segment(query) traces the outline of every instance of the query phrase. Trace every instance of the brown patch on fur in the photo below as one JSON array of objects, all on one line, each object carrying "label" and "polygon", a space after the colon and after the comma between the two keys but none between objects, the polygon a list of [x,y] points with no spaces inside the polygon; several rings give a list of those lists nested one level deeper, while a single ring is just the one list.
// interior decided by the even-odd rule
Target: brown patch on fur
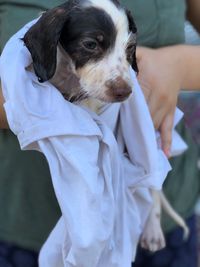
[{"label": "brown patch on fur", "polygon": [[75,69],[71,59],[68,55],[62,48],[60,45],[57,52],[57,64],[56,71],[53,77],[50,81],[63,95],[66,99],[70,101],[74,101],[80,97],[82,98],[84,94],[83,90],[81,89],[79,79],[75,71]]}]

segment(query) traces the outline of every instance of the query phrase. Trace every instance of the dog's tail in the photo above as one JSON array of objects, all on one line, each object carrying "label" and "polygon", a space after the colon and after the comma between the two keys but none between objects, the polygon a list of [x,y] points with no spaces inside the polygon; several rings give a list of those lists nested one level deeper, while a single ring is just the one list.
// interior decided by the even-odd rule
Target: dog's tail
[{"label": "dog's tail", "polygon": [[184,240],[187,240],[189,236],[190,231],[183,218],[176,212],[168,201],[163,192],[160,192],[160,194],[161,204],[166,213],[181,227],[182,227],[184,232],[183,237]]}]

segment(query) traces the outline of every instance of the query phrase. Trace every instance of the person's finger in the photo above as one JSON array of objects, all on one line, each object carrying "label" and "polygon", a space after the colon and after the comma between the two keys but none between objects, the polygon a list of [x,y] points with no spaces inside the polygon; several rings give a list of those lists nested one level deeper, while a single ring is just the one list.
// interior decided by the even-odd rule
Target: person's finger
[{"label": "person's finger", "polygon": [[174,112],[172,112],[166,116],[162,123],[160,128],[161,140],[162,148],[165,154],[169,159],[170,155],[170,152],[172,140],[172,133],[174,118]]}]

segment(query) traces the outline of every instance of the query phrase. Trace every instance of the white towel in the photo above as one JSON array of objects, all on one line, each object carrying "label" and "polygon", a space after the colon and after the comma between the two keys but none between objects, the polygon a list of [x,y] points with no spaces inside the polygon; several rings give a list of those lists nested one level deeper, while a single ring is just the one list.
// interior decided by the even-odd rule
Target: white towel
[{"label": "white towel", "polygon": [[[65,100],[57,89],[48,82],[39,83],[36,76],[25,69],[31,62],[31,55],[20,39],[34,22],[31,22],[10,39],[3,52],[0,61],[0,74],[5,102],[5,108],[10,128],[17,135],[21,148],[41,151],[46,156],[50,169],[54,188],[62,212],[62,216],[53,230],[40,253],[40,267],[129,267],[135,255],[137,243],[151,206],[151,196],[149,192],[149,188],[161,189],[164,180],[170,168],[168,161],[158,145],[157,138],[149,112],[134,72],[131,70],[134,91],[131,97],[122,104],[116,104],[108,105],[99,116],[88,110],[70,103]],[[182,143],[179,151],[186,149]],[[123,154],[125,145],[127,149],[127,154]],[[115,128],[115,137],[112,133]]]}]

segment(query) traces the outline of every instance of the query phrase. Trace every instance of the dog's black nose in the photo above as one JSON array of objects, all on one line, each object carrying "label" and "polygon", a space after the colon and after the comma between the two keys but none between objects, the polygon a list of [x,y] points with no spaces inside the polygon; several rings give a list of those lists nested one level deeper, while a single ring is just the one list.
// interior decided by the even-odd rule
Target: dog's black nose
[{"label": "dog's black nose", "polygon": [[115,78],[117,79],[111,80],[106,82],[106,87],[108,88],[107,92],[106,92],[108,96],[112,98],[114,102],[122,101],[129,97],[129,96],[132,92],[132,88],[131,87],[125,80],[120,77]]}]

